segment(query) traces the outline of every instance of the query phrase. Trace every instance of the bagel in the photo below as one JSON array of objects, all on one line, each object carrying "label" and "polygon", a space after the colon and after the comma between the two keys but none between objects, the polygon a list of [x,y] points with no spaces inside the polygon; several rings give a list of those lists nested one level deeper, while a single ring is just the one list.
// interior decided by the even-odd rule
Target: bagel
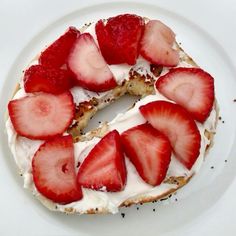
[{"label": "bagel", "polygon": [[[196,122],[198,128],[201,136],[201,142],[200,153],[193,167],[189,170],[180,163],[172,158],[167,174],[161,185],[154,187],[145,183],[129,159],[125,158],[127,173],[127,182],[123,191],[117,192],[105,192],[82,188],[83,192],[83,199],[66,204],[57,203],[49,199],[39,192],[34,182],[32,172],[31,162],[35,152],[43,142],[42,140],[33,140],[20,136],[16,131],[9,116],[6,122],[6,128],[8,136],[8,143],[17,165],[24,180],[24,187],[30,189],[35,196],[50,210],[62,212],[69,214],[73,213],[84,214],[113,213],[117,213],[120,207],[159,200],[167,197],[188,183],[192,177],[196,174],[202,163],[208,150],[212,145],[218,118],[218,105],[214,97],[214,103],[211,111],[207,119],[202,123]],[[90,151],[104,136],[117,127],[117,123],[122,121],[128,111],[134,111],[142,105],[152,101],[161,100],[172,101],[159,93],[155,87],[156,81],[170,71],[170,67],[157,65],[149,62],[144,58],[139,56],[135,65],[131,66],[125,65],[127,73],[126,78],[118,81],[116,86],[104,92],[95,93],[83,88],[76,86],[70,89],[74,99],[75,107],[75,115],[74,119],[65,132],[73,137],[74,146],[79,148],[78,154],[75,150],[75,167],[77,164],[78,158],[85,158]],[[126,94],[131,95],[138,96],[139,100],[127,111],[118,115],[111,121],[105,121],[98,127],[86,133],[83,133],[90,120],[96,113],[120,98]],[[180,46],[175,40],[173,47],[178,54],[179,58],[179,62],[174,68],[182,67],[189,68],[199,68],[196,63]],[[17,85],[16,91],[14,93],[13,100],[27,96],[25,91],[23,81]],[[81,32],[89,33],[96,39],[96,35],[94,31],[95,23],[91,23],[81,28]],[[138,181],[141,187],[136,191],[131,190],[133,181]],[[115,66],[110,65],[109,67],[115,75]],[[39,55],[30,65],[38,63]],[[179,170],[173,176],[173,172],[174,167]],[[146,24],[150,21],[146,18],[143,18]],[[125,130],[122,127],[122,131],[117,130],[121,133]],[[78,95],[82,96],[77,99]]]}]

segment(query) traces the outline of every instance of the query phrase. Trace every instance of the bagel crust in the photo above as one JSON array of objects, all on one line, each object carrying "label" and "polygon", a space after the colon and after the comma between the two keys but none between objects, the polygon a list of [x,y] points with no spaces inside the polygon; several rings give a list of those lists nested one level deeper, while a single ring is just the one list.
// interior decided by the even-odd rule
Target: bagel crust
[{"label": "bagel crust", "polygon": [[[79,142],[87,142],[95,138],[101,138],[109,132],[109,124],[106,120],[97,128],[84,134],[84,130],[87,126],[91,118],[96,115],[97,112],[127,94],[137,96],[141,99],[149,95],[155,94],[154,84],[158,77],[163,73],[165,68],[151,64],[150,67],[151,74],[143,74],[133,68],[129,72],[129,78],[125,80],[115,88],[107,92],[105,96],[101,97],[93,97],[90,99],[76,104],[76,110],[75,119],[72,125],[68,128],[67,133],[71,134],[75,144]],[[188,176],[167,176],[163,183],[170,186],[167,190],[155,195],[143,194],[139,194],[135,196],[129,197],[119,204],[118,208],[135,204],[145,203],[168,198],[169,196],[189,182],[196,172],[194,172]],[[89,207],[85,210],[81,211],[72,205],[64,206],[55,203],[41,195],[36,189],[33,183],[27,186],[27,188],[31,189],[33,193],[41,202],[44,205],[50,210],[63,212],[67,214],[77,213],[78,214],[94,214],[115,213],[118,211],[112,211],[107,207]],[[218,109],[217,102],[215,101],[213,110],[216,113],[214,127],[210,130],[205,129],[203,136],[209,141],[204,150],[204,156],[213,144],[214,131],[217,124],[218,116]],[[180,63],[184,63],[193,67],[199,67],[188,54],[181,48],[177,42],[175,42],[175,47],[180,56]],[[21,89],[19,84],[17,86],[14,95]],[[9,141],[12,135],[7,128],[8,136]],[[24,172],[18,164],[20,171],[20,175],[24,174]],[[16,160],[14,148],[10,147]],[[85,30],[91,24],[88,24],[82,29]],[[7,122],[9,124],[9,117]]]}]

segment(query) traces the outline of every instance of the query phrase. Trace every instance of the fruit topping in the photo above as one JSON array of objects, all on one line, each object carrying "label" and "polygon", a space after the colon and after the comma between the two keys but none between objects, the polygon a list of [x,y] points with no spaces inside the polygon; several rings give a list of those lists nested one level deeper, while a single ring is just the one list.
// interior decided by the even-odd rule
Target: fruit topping
[{"label": "fruit topping", "polygon": [[50,67],[56,68],[60,68],[65,64],[70,51],[75,41],[80,34],[80,32],[74,27],[70,27],[67,31],[42,52],[39,58],[39,63],[45,66]]},{"label": "fruit topping", "polygon": [[95,190],[108,191],[114,192],[123,190],[126,183],[126,170],[124,157],[119,134],[116,130],[110,132],[101,139],[94,147],[82,163],[78,170],[77,180],[80,185],[86,188],[90,188]]},{"label": "fruit topping", "polygon": [[145,26],[145,28],[143,36],[141,40],[141,45],[140,54],[147,60],[152,63],[157,65],[170,66],[175,66],[178,64],[179,60],[179,55],[177,51],[172,48],[175,41],[175,35],[173,31],[167,26],[161,22],[157,20],[150,20]]},{"label": "fruit topping", "polygon": [[173,68],[165,75],[160,77],[156,83],[156,88],[165,96],[169,99],[174,101],[185,108],[189,112],[190,112],[194,119],[202,123],[206,120],[210,113],[212,109],[214,101],[214,80],[211,75],[199,68]]},{"label": "fruit topping", "polygon": [[69,135],[65,136],[59,136],[47,141],[41,145],[35,154],[32,160],[32,170],[33,178],[35,185],[37,189],[41,194],[55,202],[65,204],[75,201],[79,200],[83,197],[82,194],[81,187],[77,184],[76,177],[74,162],[74,154],[73,141],[72,136]]},{"label": "fruit topping", "polygon": [[70,92],[66,92],[59,95],[55,95],[47,93],[42,93],[32,96],[27,96],[19,99],[11,100],[8,105],[8,109],[10,118],[14,128],[19,135],[24,136],[30,139],[48,139],[63,133],[68,128],[72,121],[74,117],[75,109],[72,96]]},{"label": "fruit topping", "polygon": [[77,84],[86,89],[97,92],[101,92],[106,91],[112,89],[117,86],[117,84],[114,78],[112,73],[109,68],[100,52],[92,36],[88,33],[84,33],[79,36],[74,45],[72,49],[68,58],[68,66],[74,75],[76,80]]},{"label": "fruit topping", "polygon": [[117,64],[126,63],[130,65],[134,65],[139,54],[139,46],[140,40],[144,30],[144,22],[142,18],[136,15],[125,14],[123,15],[119,15],[115,17],[109,18],[106,22],[99,20],[96,25],[96,33],[98,41],[102,54],[109,65],[110,64]]},{"label": "fruit topping", "polygon": [[184,108],[179,105],[172,103],[164,101],[154,101],[140,107],[140,111],[146,120],[156,129],[161,132],[168,137],[172,147],[174,153],[177,159],[182,163],[190,170],[199,156],[200,150],[201,137],[198,129],[196,124],[194,120],[191,116]]},{"label": "fruit topping", "polygon": [[126,155],[131,161],[134,165],[142,179],[149,184],[155,186],[160,184],[165,178],[171,159],[171,146],[168,139],[161,133],[155,129],[149,124],[144,124],[133,127],[124,132],[121,136],[122,142]]},{"label": "fruit topping", "polygon": [[57,68],[50,68],[40,65],[32,65],[31,67],[27,69],[24,75],[24,88],[27,93],[29,93],[40,92],[40,91],[49,93],[56,94],[62,93],[70,89],[73,85],[73,83],[71,77],[67,71]]}]

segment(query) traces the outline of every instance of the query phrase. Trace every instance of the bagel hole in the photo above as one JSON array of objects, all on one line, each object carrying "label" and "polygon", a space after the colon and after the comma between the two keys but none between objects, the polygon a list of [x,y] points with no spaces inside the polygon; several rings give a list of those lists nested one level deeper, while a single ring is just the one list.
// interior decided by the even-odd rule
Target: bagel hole
[{"label": "bagel hole", "polygon": [[100,110],[92,117],[87,126],[84,130],[85,133],[97,128],[98,127],[103,123],[107,121],[108,122],[109,122],[114,119],[117,115],[117,114],[122,113],[126,111],[134,105],[134,103],[140,99],[140,97],[138,96],[125,95],[113,102],[104,108]]}]

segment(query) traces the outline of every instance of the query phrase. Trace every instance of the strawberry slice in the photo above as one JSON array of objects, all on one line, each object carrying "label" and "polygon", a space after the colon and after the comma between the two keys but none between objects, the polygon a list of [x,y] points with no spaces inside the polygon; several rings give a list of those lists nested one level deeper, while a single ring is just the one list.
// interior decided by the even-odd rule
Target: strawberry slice
[{"label": "strawberry slice", "polygon": [[59,68],[65,64],[70,51],[75,41],[80,34],[80,32],[74,27],[69,27],[69,29],[61,36],[48,47],[42,52],[39,58],[39,63],[43,65],[48,67]]},{"label": "strawberry slice", "polygon": [[134,127],[122,133],[121,137],[123,146],[125,150],[127,156],[135,166],[139,174],[145,182],[153,186],[159,185],[165,178],[171,159],[171,146],[168,139],[165,136],[148,124],[143,124]]},{"label": "strawberry slice", "polygon": [[166,74],[158,79],[156,83],[156,88],[165,96],[170,99],[174,101],[185,108],[189,112],[190,112],[194,119],[202,123],[206,120],[210,113],[212,109],[214,101],[214,80],[212,76],[206,72],[199,68],[173,68]]},{"label": "strawberry slice", "polygon": [[79,36],[74,45],[68,58],[68,66],[74,75],[77,83],[82,87],[89,90],[97,92],[101,92],[109,90],[117,86],[117,84],[113,76],[113,75],[97,47],[93,38],[89,33],[84,33]]},{"label": "strawberry slice", "polygon": [[40,92],[40,91],[49,93],[56,94],[62,93],[70,89],[73,85],[72,79],[71,78],[68,72],[65,70],[60,69],[56,68],[50,68],[40,65],[33,65],[25,71],[23,82],[24,80],[24,88],[27,93]]},{"label": "strawberry slice", "polygon": [[124,158],[123,151],[121,147],[120,136],[118,132],[115,130],[110,132],[101,139],[94,147],[83,162],[78,171],[77,180],[80,185],[86,188],[90,188],[95,190],[99,190],[103,191],[105,186],[106,191],[114,192],[123,190],[126,183],[126,168]]},{"label": "strawberry slice", "polygon": [[131,65],[135,65],[139,52],[139,43],[144,30],[144,22],[142,18],[136,15],[125,14],[123,15],[119,15],[115,17],[109,18],[105,24],[102,20],[98,21],[96,25],[96,33],[98,41],[102,54],[109,65],[110,64],[117,64],[126,63]]},{"label": "strawberry slice", "polygon": [[69,135],[65,136],[60,136],[53,139],[47,141],[41,145],[35,154],[32,160],[32,171],[34,183],[38,191],[43,195],[54,202],[65,204],[80,200],[83,196],[82,194],[81,187],[77,184],[76,177],[74,162],[74,149],[72,136]]},{"label": "strawberry slice", "polygon": [[48,139],[52,137],[63,133],[68,128],[72,121],[74,117],[75,109],[72,96],[70,92],[66,92],[59,95],[54,95],[47,93],[41,93],[34,96],[29,96],[18,99],[13,100],[9,102],[8,107],[9,115],[14,128],[19,135],[24,136],[31,139]]},{"label": "strawberry slice", "polygon": [[146,120],[155,128],[167,136],[170,141],[172,147],[175,155],[177,159],[181,162],[190,170],[197,159],[199,155],[200,148],[201,138],[199,131],[196,124],[190,114],[183,108],[179,105],[164,101],[155,101],[140,107],[140,111]]},{"label": "strawberry slice", "polygon": [[145,59],[149,61],[153,64],[167,66],[175,66],[178,64],[179,60],[179,55],[177,51],[172,48],[173,45],[175,41],[175,35],[173,31],[167,26],[161,22],[157,20],[151,20],[146,24],[144,34],[141,40],[141,46],[140,53]]}]

